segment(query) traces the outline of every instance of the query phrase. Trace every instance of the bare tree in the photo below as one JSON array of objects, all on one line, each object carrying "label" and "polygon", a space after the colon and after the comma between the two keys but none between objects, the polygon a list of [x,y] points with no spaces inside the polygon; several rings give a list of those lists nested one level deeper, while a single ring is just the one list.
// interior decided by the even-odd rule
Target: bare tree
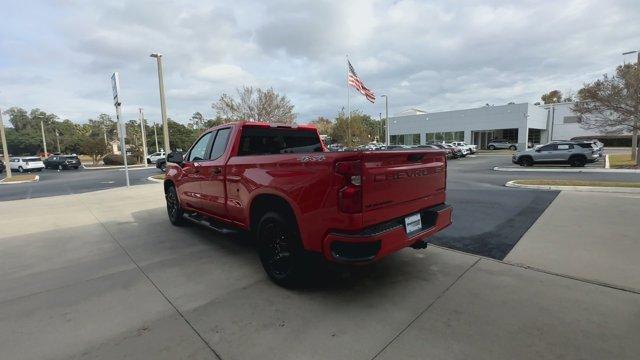
[{"label": "bare tree", "polygon": [[264,90],[259,88],[255,89],[252,87],[244,87],[241,89],[237,89],[237,99],[225,93],[221,95],[219,99],[212,106],[219,117],[236,121],[245,120],[262,121],[272,123],[280,123],[291,124],[295,121],[296,115],[293,111],[294,107],[286,96],[277,93],[271,88]]},{"label": "bare tree", "polygon": [[[637,144],[637,133],[639,129],[640,113],[640,69],[638,64],[625,64],[617,68],[613,76],[604,75],[602,78],[584,86],[577,94],[579,101],[573,105],[572,110],[581,115],[581,127],[588,129],[594,129],[606,133],[618,133],[634,131],[633,145]],[[634,147],[632,156],[638,161],[640,160],[636,155],[636,151]]]}]

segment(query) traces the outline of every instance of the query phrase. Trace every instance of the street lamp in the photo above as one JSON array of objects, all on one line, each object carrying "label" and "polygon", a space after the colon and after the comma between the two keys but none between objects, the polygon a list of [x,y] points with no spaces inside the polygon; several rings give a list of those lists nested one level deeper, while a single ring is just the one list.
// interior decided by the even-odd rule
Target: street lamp
[{"label": "street lamp", "polygon": [[167,116],[165,95],[164,88],[163,74],[162,59],[162,54],[158,53],[154,53],[149,55],[151,56],[149,57],[156,58],[157,62],[158,77],[161,108],[163,126],[164,148],[165,154],[169,154],[170,150],[169,136]]},{"label": "street lamp", "polygon": [[[637,162],[638,152],[638,116],[634,120],[634,124],[632,132],[632,150],[631,159]],[[622,53],[623,56],[626,55],[637,53],[637,66],[640,71],[640,50],[635,50]]]},{"label": "street lamp", "polygon": [[388,111],[388,96],[386,95],[382,95],[380,96],[385,98],[385,115],[386,141],[386,145],[389,146],[390,144],[389,124]]},{"label": "street lamp", "polygon": [[46,157],[48,152],[47,151],[46,141],[44,127],[42,114],[38,114],[38,116],[41,120],[41,129],[43,144],[43,148],[45,156]]}]

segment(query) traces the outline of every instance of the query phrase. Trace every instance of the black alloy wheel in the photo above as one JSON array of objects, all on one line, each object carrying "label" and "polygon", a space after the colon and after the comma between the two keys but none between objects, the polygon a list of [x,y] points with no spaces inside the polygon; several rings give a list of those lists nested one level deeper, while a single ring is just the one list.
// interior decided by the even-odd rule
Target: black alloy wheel
[{"label": "black alloy wheel", "polygon": [[570,159],[570,166],[575,167],[584,167],[586,163],[586,159],[585,159],[582,157],[575,157]]},{"label": "black alloy wheel", "polygon": [[167,190],[165,195],[167,211],[170,222],[174,225],[177,226],[184,224],[183,211],[180,205],[178,196],[176,190],[174,186],[170,186]]},{"label": "black alloy wheel", "polygon": [[258,225],[257,234],[257,239],[259,243],[259,253],[262,264],[268,276],[277,284],[284,287],[289,288],[299,287],[307,277],[309,266],[304,262],[305,254],[300,241],[296,226],[285,220],[285,218],[278,213],[274,212],[268,212],[263,216]]},{"label": "black alloy wheel", "polygon": [[529,157],[525,157],[521,159],[520,162],[522,166],[529,167],[533,166],[534,163],[532,158]]}]

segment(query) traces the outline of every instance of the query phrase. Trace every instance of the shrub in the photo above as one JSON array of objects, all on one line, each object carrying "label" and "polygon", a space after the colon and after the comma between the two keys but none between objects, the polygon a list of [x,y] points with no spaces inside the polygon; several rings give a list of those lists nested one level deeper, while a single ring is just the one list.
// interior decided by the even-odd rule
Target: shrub
[{"label": "shrub", "polygon": [[[109,155],[104,156],[103,161],[105,165],[124,165],[124,163],[122,155],[109,154]],[[127,161],[128,165],[136,164],[137,162],[135,157],[130,155],[127,156]]]}]

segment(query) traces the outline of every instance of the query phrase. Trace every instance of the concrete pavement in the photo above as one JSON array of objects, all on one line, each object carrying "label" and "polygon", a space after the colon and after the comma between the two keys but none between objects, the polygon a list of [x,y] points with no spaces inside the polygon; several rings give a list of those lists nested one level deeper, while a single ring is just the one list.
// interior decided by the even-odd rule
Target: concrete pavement
[{"label": "concrete pavement", "polygon": [[178,228],[170,226],[163,207],[162,185],[154,184],[67,196],[0,202],[1,226],[9,231],[0,233],[0,347],[4,359],[126,358],[179,359],[185,358],[262,359],[483,358],[490,359],[533,358],[634,358],[640,350],[639,294],[524,268],[433,246],[426,250],[406,249],[373,266],[357,270],[350,276],[333,278],[310,289],[294,291],[279,288],[266,279],[250,241],[225,237],[196,226]]},{"label": "concrete pavement", "polygon": [[523,237],[505,259],[505,261],[530,266],[548,271],[621,287],[634,289],[640,293],[640,228],[638,224],[638,206],[640,202],[640,194],[624,194],[561,192],[555,200]]}]

